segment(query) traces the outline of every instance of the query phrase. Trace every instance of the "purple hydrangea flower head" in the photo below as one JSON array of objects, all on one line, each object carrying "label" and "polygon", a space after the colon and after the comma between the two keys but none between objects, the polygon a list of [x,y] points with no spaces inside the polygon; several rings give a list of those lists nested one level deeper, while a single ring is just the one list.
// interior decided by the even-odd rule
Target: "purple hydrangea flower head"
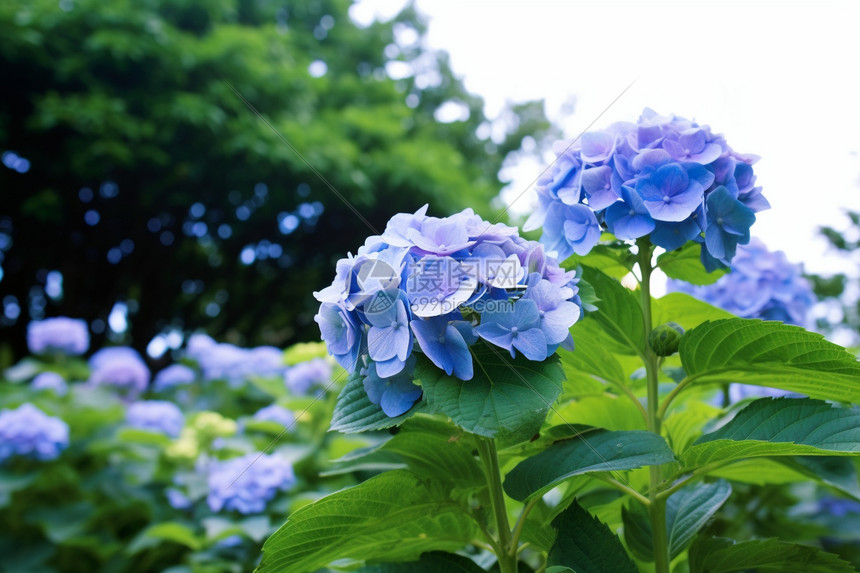
[{"label": "purple hydrangea flower head", "polygon": [[295,417],[293,413],[285,408],[276,404],[272,404],[259,410],[254,414],[253,419],[261,421],[268,421],[277,423],[287,428],[293,425],[295,421]]},{"label": "purple hydrangea flower head", "polygon": [[[520,238],[517,228],[485,221],[470,209],[445,218],[428,217],[426,206],[413,214],[394,215],[381,236],[369,238],[357,253],[339,261],[333,284],[314,294],[321,304],[316,319],[329,352],[349,373],[359,372],[369,399],[391,417],[407,412],[422,395],[421,387],[413,383],[412,368],[419,354],[448,375],[465,381],[474,378],[471,345],[490,343],[535,361],[543,361],[562,344],[572,344],[568,330],[580,316],[577,281],[573,273],[564,271],[541,244]],[[556,167],[546,176],[553,187],[544,191],[550,208],[544,217],[548,224],[557,224],[571,247],[586,252],[599,239],[600,225],[592,209],[582,204],[569,205],[555,200],[572,182],[562,169],[581,170],[580,159]],[[596,202],[617,191],[614,180],[605,181],[606,173],[598,164],[585,192]],[[612,151],[602,136],[591,141],[594,156]]]},{"label": "purple hydrangea flower head", "polygon": [[260,346],[248,350],[248,357],[247,370],[248,374],[263,377],[281,376],[286,368],[283,351],[278,348],[270,346]]},{"label": "purple hydrangea flower head", "polygon": [[193,383],[196,377],[195,371],[191,368],[183,364],[173,364],[163,369],[156,374],[153,385],[155,391],[162,391],[180,386],[185,386]]},{"label": "purple hydrangea flower head", "polygon": [[748,245],[742,245],[737,248],[737,254],[732,261],[732,271],[711,285],[696,286],[680,281],[669,281],[669,289],[686,293],[743,318],[758,318],[766,320],[777,320],[790,324],[807,327],[810,323],[810,311],[816,300],[809,282],[805,279],[800,265],[790,263],[782,251],[770,252],[760,239],[753,238]]},{"label": "purple hydrangea flower head", "polygon": [[709,269],[728,266],[738,246],[749,242],[749,230],[755,219],[754,213],[769,208],[753,173],[756,156],[740,154],[731,149],[721,135],[713,133],[709,127],[675,116],[662,116],[647,108],[636,123],[617,123],[602,131],[585,133],[579,140],[558,143],[553,147],[558,157],[537,183],[538,206],[524,226],[527,231],[543,227],[542,241],[548,252],[562,260],[573,254],[584,255],[596,245],[603,227],[625,241],[650,235],[651,243],[673,251],[692,239],[702,244],[702,260]]},{"label": "purple hydrangea flower head", "polygon": [[[252,376],[266,377],[281,376],[286,368],[282,351],[276,347],[264,346],[249,349],[226,343],[218,343],[212,342],[194,350],[194,355],[201,369],[203,377],[206,381],[219,380],[226,380],[233,386],[239,385]],[[193,352],[189,346],[189,356]]]},{"label": "purple hydrangea flower head", "polygon": [[50,390],[59,396],[63,396],[67,394],[68,390],[68,386],[64,378],[58,373],[51,371],[47,371],[41,373],[34,377],[31,383],[31,387],[36,390]]},{"label": "purple hydrangea flower head", "polygon": [[129,406],[126,415],[126,421],[130,427],[141,429],[163,434],[172,437],[178,437],[184,425],[184,416],[180,409],[172,402],[155,400],[137,402]]},{"label": "purple hydrangea flower head", "polygon": [[288,368],[285,374],[285,383],[288,389],[295,394],[302,395],[308,393],[312,387],[324,385],[330,381],[332,377],[332,367],[327,360],[320,358],[315,358],[310,360],[298,363]]},{"label": "purple hydrangea flower head", "polygon": [[186,353],[191,358],[198,361],[209,351],[213,349],[217,344],[217,342],[209,336],[201,333],[190,335],[186,345]]},{"label": "purple hydrangea flower head", "polygon": [[15,409],[3,409],[0,413],[0,463],[14,456],[28,457],[44,461],[56,459],[69,444],[69,426],[59,418],[49,416],[30,403],[25,403]]},{"label": "purple hydrangea flower head", "polygon": [[28,326],[27,333],[28,349],[35,354],[42,354],[55,352],[70,355],[82,355],[89,349],[90,339],[87,323],[83,320],[64,317],[57,317],[31,322]]},{"label": "purple hydrangea flower head", "polygon": [[267,503],[273,499],[279,491],[287,490],[294,485],[296,480],[291,464],[284,458],[276,454],[267,454],[251,453],[244,456],[224,461],[213,461],[208,472],[209,493],[206,501],[212,511],[235,511],[242,514],[252,514],[264,512]]},{"label": "purple hydrangea flower head", "polygon": [[89,359],[90,373],[89,383],[98,386],[112,386],[128,399],[134,399],[144,391],[149,383],[150,377],[150,371],[137,351],[129,347],[109,347],[98,351]]}]

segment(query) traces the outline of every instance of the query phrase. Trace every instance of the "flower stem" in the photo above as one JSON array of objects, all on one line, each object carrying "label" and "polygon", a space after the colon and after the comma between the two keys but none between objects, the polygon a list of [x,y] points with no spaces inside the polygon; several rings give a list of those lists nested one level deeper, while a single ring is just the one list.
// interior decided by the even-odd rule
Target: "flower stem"
[{"label": "flower stem", "polygon": [[495,517],[498,540],[497,547],[497,557],[501,573],[517,573],[517,543],[513,539],[511,528],[509,523],[502,485],[500,468],[494,439],[476,436],[477,449],[485,471],[493,513]]},{"label": "flower stem", "polygon": [[[645,344],[644,363],[646,373],[648,426],[649,430],[659,435],[661,434],[661,418],[658,411],[659,403],[658,359],[648,343],[648,338],[653,328],[650,285],[652,270],[652,246],[647,236],[637,240],[638,252],[638,260],[641,276],[640,290],[643,315]],[[657,496],[662,479],[660,466],[650,466],[649,508],[656,573],[669,573],[669,563],[668,540],[666,522],[666,500]]]}]

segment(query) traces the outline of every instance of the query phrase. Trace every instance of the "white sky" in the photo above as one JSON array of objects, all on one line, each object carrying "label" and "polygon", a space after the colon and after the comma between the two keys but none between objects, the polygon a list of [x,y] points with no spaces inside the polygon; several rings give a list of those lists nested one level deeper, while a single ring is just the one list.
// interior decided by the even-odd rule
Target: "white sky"
[{"label": "white sky", "polygon": [[[860,208],[860,2],[610,2],[418,0],[417,7],[429,17],[428,46],[449,51],[454,72],[464,78],[467,89],[484,97],[488,116],[495,117],[506,102],[546,98],[548,115],[571,136],[577,136],[633,79],[639,80],[595,125],[595,129],[620,120],[634,121],[646,105],[664,114],[674,113],[709,124],[715,131],[724,133],[733,149],[762,156],[755,170],[773,209],[760,213],[752,232],[813,272],[848,271],[845,261],[826,253],[826,243],[815,235],[817,225],[846,226],[843,208]],[[401,0],[361,0],[350,13],[357,21],[390,17],[405,3]],[[504,196],[513,200],[537,175],[543,167],[527,161],[506,172],[515,179]],[[533,198],[530,191],[512,206],[515,212],[527,212]],[[563,105],[576,97],[572,115]]]}]

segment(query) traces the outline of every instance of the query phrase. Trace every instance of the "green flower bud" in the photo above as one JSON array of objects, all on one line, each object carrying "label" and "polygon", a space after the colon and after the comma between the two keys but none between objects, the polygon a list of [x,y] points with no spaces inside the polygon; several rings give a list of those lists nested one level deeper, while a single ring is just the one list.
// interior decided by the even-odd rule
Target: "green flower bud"
[{"label": "green flower bud", "polygon": [[669,356],[677,352],[681,338],[685,331],[681,326],[674,322],[669,322],[653,329],[649,336],[648,340],[649,344],[656,355],[663,357]]}]

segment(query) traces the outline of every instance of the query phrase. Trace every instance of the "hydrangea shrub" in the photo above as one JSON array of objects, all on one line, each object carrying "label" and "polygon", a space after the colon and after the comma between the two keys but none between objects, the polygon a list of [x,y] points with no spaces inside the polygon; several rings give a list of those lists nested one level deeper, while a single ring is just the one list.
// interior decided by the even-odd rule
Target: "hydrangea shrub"
[{"label": "hydrangea shrub", "polygon": [[[813,481],[852,497],[860,495],[855,458],[860,452],[860,412],[844,403],[860,403],[860,364],[853,354],[795,325],[790,298],[800,293],[780,283],[781,259],[763,252],[749,234],[757,212],[768,207],[752,170],[757,157],[738,153],[707,126],[646,110],[636,123],[620,123],[556,145],[557,159],[538,182],[539,205],[527,227],[543,229],[540,245],[520,238],[515,229],[482,220],[469,210],[443,219],[429,217],[425,209],[392,217],[384,232],[338,263],[334,284],[315,294],[322,305],[316,318],[329,352],[350,375],[335,406],[332,428],[350,433],[395,427],[374,446],[338,459],[335,471],[374,469],[380,472],[358,486],[336,492],[296,511],[265,544],[260,572],[309,572],[347,564],[375,571],[608,571],[624,573],[686,571],[795,570],[801,563],[819,571],[852,571],[846,559],[813,546],[771,539],[780,526],[754,493],[754,487]],[[657,299],[651,296],[652,273],[660,267],[668,276],[698,284],[714,283],[732,263],[745,270],[724,276],[725,294],[775,320],[745,319],[677,291]],[[719,407],[709,403],[715,390],[732,382],[790,395]],[[791,497],[784,488],[766,504]],[[560,365],[566,381],[551,374]]]}]

